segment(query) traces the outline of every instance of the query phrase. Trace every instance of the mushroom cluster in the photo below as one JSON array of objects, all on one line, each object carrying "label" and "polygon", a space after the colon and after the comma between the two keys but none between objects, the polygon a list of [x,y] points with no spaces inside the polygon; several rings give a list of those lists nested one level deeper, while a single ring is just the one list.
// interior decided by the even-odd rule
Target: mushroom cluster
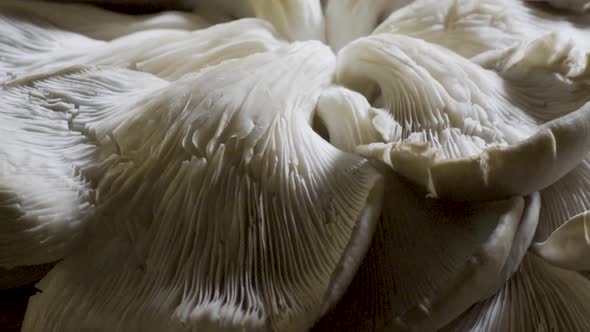
[{"label": "mushroom cluster", "polygon": [[85,4],[4,0],[0,1],[0,289],[32,282],[51,269],[36,287],[41,291],[29,300],[22,331],[508,331],[590,331],[590,170],[590,16],[584,14],[590,1],[549,0],[546,4],[516,0],[181,0],[187,11],[128,16]]}]

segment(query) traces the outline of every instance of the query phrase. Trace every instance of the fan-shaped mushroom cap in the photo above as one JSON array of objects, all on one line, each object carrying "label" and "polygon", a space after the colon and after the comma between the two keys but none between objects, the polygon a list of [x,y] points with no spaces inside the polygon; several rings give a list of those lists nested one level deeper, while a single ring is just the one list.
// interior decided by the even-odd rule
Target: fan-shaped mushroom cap
[{"label": "fan-shaped mushroom cap", "polygon": [[94,39],[103,40],[111,40],[135,32],[147,30],[169,29],[192,30],[204,28],[210,25],[207,21],[192,13],[176,12],[165,12],[156,14],[138,15],[127,15],[113,12],[85,4],[69,4],[30,0],[26,1],[14,0],[1,0],[0,5],[0,13],[7,11],[17,11],[21,14],[41,17],[63,29],[80,33]]},{"label": "fan-shaped mushroom cap", "polygon": [[28,20],[19,16],[0,15],[0,31],[7,31],[6,35],[0,37],[0,67],[6,74],[4,80],[21,79],[80,64],[118,66],[151,73],[168,80],[175,80],[188,73],[232,59],[243,57],[256,53],[275,49],[284,45],[270,25],[262,20],[254,19],[244,19],[192,32],[180,30],[150,30],[130,34],[109,42],[98,41],[70,32],[60,30],[45,22]]},{"label": "fan-shaped mushroom cap", "polygon": [[195,12],[202,14],[206,17],[211,16],[218,18],[225,16],[229,19],[232,18],[255,17],[266,20],[271,23],[284,37],[291,41],[302,40],[318,40],[323,41],[325,37],[324,17],[320,0],[246,0],[242,1],[226,0],[218,0],[214,1],[202,0],[187,0],[195,4]]},{"label": "fan-shaped mushroom cap", "polygon": [[485,332],[504,331],[508,332],[529,331],[586,331],[590,329],[590,281],[578,273],[554,267],[532,254],[527,254],[517,272],[497,295],[481,303],[477,304],[462,316],[442,331],[470,331]]},{"label": "fan-shaped mushroom cap", "polygon": [[516,195],[526,195],[547,187],[578,165],[590,147],[590,104],[584,105],[590,98],[590,89],[581,82],[573,88],[558,89],[546,95],[544,101],[529,96],[529,91],[504,80],[492,71],[486,70],[444,48],[412,38],[381,33],[352,42],[339,53],[337,75],[338,82],[354,88],[374,83],[379,85],[385,107],[402,127],[402,142],[370,145],[359,150],[363,155],[384,160],[398,172],[427,188],[434,196],[470,200],[504,198]]},{"label": "fan-shaped mushroom cap", "polygon": [[539,227],[535,236],[535,241],[540,242],[544,241],[557,229],[570,219],[590,209],[590,156],[587,155],[579,166],[555,183],[549,187],[542,191],[542,211],[539,223]]},{"label": "fan-shaped mushroom cap", "polygon": [[84,36],[59,29],[38,17],[26,16],[11,10],[6,10],[0,7],[0,53],[0,84],[18,77],[24,69],[34,65],[43,66],[48,70],[62,66],[61,62],[54,64],[55,58],[66,59],[70,53],[76,54],[82,50],[91,50],[106,44],[106,43],[88,38]]},{"label": "fan-shaped mushroom cap", "polygon": [[[336,61],[328,48],[315,42],[305,42],[223,63],[169,83],[145,74],[118,69],[81,71],[27,83],[37,92],[55,97],[55,103],[65,107],[44,108],[34,102],[29,110],[41,124],[54,113],[70,113],[65,105],[79,104],[77,115],[62,130],[79,132],[96,147],[92,159],[80,168],[80,173],[91,179],[97,194],[91,222],[75,251],[58,264],[38,286],[44,292],[30,300],[23,331],[61,331],[88,328],[130,331],[237,330],[301,330],[309,327],[344,291],[366,251],[381,205],[382,177],[365,159],[336,149],[312,131],[310,124],[321,89],[330,83]],[[22,105],[29,103],[21,85],[7,88]],[[140,80],[159,82],[158,86],[133,88]]]},{"label": "fan-shaped mushroom cap", "polygon": [[[0,92],[0,131],[2,138],[0,145],[1,166],[0,173],[0,267],[11,268],[15,266],[37,265],[56,261],[64,257],[70,243],[76,240],[92,213],[96,199],[92,182],[82,170],[93,164],[97,150],[93,134],[82,130],[76,121],[83,116],[81,112],[89,105],[100,104],[114,96],[102,94],[97,100],[98,85],[86,85],[66,76],[60,83],[65,86],[70,85],[70,100],[65,101],[60,90],[53,81],[28,82],[28,85],[21,84],[5,85]],[[105,76],[101,82],[109,87],[110,91],[138,89],[155,89],[165,82],[154,77],[123,75],[113,72],[110,77]],[[129,100],[133,100],[132,96],[126,96]]]},{"label": "fan-shaped mushroom cap", "polygon": [[504,78],[517,82],[524,87],[543,93],[548,90],[547,86],[572,86],[570,80],[581,80],[588,79],[590,72],[590,54],[579,47],[569,35],[563,33],[551,32],[532,40],[528,40],[503,49],[493,50],[479,54],[479,55],[470,59],[485,68],[494,69]]},{"label": "fan-shaped mushroom cap", "polygon": [[489,69],[497,70],[501,76],[517,83],[532,93],[544,94],[554,90],[553,86],[568,85],[561,76],[565,76],[570,79],[587,79],[589,74],[590,44],[587,36],[590,32],[589,21],[585,18],[550,13],[518,1],[442,0],[444,1],[419,0],[393,14],[375,30],[374,34],[387,33],[408,35],[441,45],[454,51]]},{"label": "fan-shaped mushroom cap", "polygon": [[537,223],[540,204],[539,196],[535,194],[525,202],[519,198],[493,203],[456,203],[427,198],[401,178],[389,172],[384,194],[383,215],[375,233],[371,248],[351,286],[337,307],[316,326],[317,331],[363,331],[406,330],[433,331],[454,319],[473,304],[494,294],[517,268],[531,241]]},{"label": "fan-shaped mushroom cap", "polygon": [[512,46],[516,43],[533,40],[550,32],[559,31],[583,46],[586,51],[590,50],[590,42],[586,36],[590,31],[585,25],[577,25],[583,19],[575,17],[569,17],[546,12],[526,5],[525,1],[499,0],[416,0],[409,5],[397,10],[375,29],[374,34],[389,33],[410,36],[441,45],[469,58],[488,51],[495,51]]}]

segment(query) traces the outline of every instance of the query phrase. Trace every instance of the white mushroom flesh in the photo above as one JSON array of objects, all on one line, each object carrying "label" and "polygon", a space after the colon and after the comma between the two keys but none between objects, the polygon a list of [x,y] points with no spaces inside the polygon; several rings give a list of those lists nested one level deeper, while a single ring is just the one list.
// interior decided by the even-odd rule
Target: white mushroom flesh
[{"label": "white mushroom flesh", "polygon": [[[55,96],[58,107],[31,104],[32,120],[42,125],[53,112],[69,112],[77,103],[79,111],[64,132],[76,131],[95,144],[91,160],[81,160],[80,172],[93,182],[97,191],[94,210],[85,234],[74,251],[48,275],[39,286],[44,292],[31,299],[23,331],[58,331],[91,328],[128,331],[151,331],[196,329],[215,330],[299,330],[307,328],[344,292],[366,250],[381,206],[381,176],[362,158],[336,149],[312,131],[310,123],[320,89],[330,82],[336,60],[330,50],[317,42],[301,43],[214,66],[171,83],[140,73],[131,74],[125,70],[88,70],[17,83],[7,88],[14,102],[29,103],[27,89]],[[138,81],[156,80],[158,86],[136,87]],[[85,269],[78,268],[84,261]]]},{"label": "white mushroom flesh", "polygon": [[31,1],[3,0],[0,5],[0,285],[15,285],[12,277],[28,267],[63,260],[36,286],[43,292],[31,298],[22,331],[78,331],[83,329],[117,331],[305,331],[324,315],[314,331],[418,330],[481,331],[590,331],[590,195],[590,18],[583,14],[589,1],[533,0],[285,0],[171,0],[175,7],[192,6],[194,13],[169,12],[130,16],[87,5]]},{"label": "white mushroom flesh", "polygon": [[[381,34],[360,39],[350,44],[339,53],[337,73],[338,81],[352,88],[375,83],[379,86],[384,106],[402,127],[402,142],[369,145],[361,150],[364,155],[382,159],[400,173],[425,187],[435,196],[466,200],[504,198],[514,195],[527,195],[550,185],[579,164],[590,147],[590,104],[585,105],[590,99],[590,91],[586,83],[573,83],[555,91],[541,100],[516,84],[504,80],[495,72],[484,69],[444,48],[416,39],[399,35]],[[531,164],[539,166],[531,171]]]}]

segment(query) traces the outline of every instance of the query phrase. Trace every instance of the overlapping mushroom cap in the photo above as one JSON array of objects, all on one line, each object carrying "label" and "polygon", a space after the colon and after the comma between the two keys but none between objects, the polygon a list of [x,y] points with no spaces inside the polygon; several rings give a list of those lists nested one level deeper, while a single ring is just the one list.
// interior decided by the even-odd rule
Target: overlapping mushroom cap
[{"label": "overlapping mushroom cap", "polygon": [[[589,281],[579,272],[590,268],[589,196],[590,109],[588,17],[557,13],[519,1],[456,0],[380,1],[189,1],[196,13],[169,13],[131,17],[85,5],[10,1],[0,3],[0,43],[0,157],[0,265],[2,273],[62,260],[37,286],[44,292],[30,299],[24,331],[77,331],[81,329],[129,331],[179,331],[308,330],[324,313],[315,330],[361,331],[436,330],[518,331],[531,329],[583,330],[590,325]],[[555,1],[557,6],[580,10],[583,6]]]},{"label": "overlapping mushroom cap", "polygon": [[[338,81],[352,87],[367,86],[374,81],[379,85],[382,102],[402,127],[402,141],[382,146],[369,146],[362,152],[371,156],[380,155],[397,171],[426,187],[434,196],[465,200],[498,198],[527,194],[545,188],[570,171],[581,162],[590,142],[590,105],[584,105],[590,98],[589,85],[573,83],[546,95],[542,102],[528,88],[500,78],[495,72],[486,70],[446,49],[412,38],[390,34],[378,34],[354,42],[339,52]],[[463,178],[462,186],[455,185]],[[533,164],[538,167],[531,171]]]},{"label": "overlapping mushroom cap", "polygon": [[[10,117],[13,110],[21,114],[4,122],[17,130],[13,135],[15,142],[3,142],[3,152],[18,144],[30,151],[53,156],[60,161],[58,169],[74,169],[93,191],[89,216],[80,216],[72,224],[89,223],[82,250],[77,249],[47,277],[48,286],[41,299],[32,301],[24,329],[69,330],[84,328],[111,328],[125,330],[181,329],[183,323],[198,329],[214,324],[236,328],[300,329],[309,326],[349,281],[367,248],[381,201],[381,176],[360,157],[337,150],[314,133],[308,123],[321,87],[329,83],[334,63],[333,53],[316,42],[308,42],[224,63],[168,83],[148,74],[111,69],[71,69],[61,75],[12,82],[5,86],[3,97],[12,104],[2,114]],[[9,192],[15,201],[52,204],[25,191],[21,184]],[[77,289],[67,287],[74,279],[85,280],[96,274],[107,274]],[[86,307],[96,316],[88,317],[79,308],[89,295],[97,300]],[[72,312],[50,304],[65,301],[71,304]],[[85,207],[73,199],[53,197],[57,201]],[[45,137],[47,125],[54,128],[55,141]],[[117,305],[108,301],[112,292],[119,293]],[[155,306],[160,308],[149,321],[144,318]],[[95,262],[81,271],[76,266],[82,262]],[[10,238],[16,251],[24,241]],[[59,174],[41,174],[49,179],[66,177]],[[7,220],[3,225],[9,228],[18,220]],[[25,204],[20,204],[25,213],[31,213]],[[27,125],[19,128],[19,117]],[[291,72],[290,65],[300,69]]]}]

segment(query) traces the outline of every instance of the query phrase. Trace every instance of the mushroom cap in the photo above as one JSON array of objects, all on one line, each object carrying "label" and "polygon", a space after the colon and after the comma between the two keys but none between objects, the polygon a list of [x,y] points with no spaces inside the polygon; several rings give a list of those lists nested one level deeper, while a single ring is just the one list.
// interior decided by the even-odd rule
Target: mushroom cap
[{"label": "mushroom cap", "polygon": [[[0,5],[0,45],[0,173],[0,288],[20,278],[19,272],[64,258],[38,286],[43,292],[31,299],[23,331],[101,330],[132,331],[305,331],[324,314],[329,315],[315,327],[343,330],[438,330],[451,321],[452,330],[588,330],[588,280],[571,270],[589,270],[590,238],[586,183],[590,145],[589,32],[586,19],[569,15],[552,16],[537,7],[505,0],[375,0],[371,2],[303,0],[193,1],[197,15],[174,13],[128,17],[88,6],[7,0]],[[556,6],[585,10],[584,1],[555,1]],[[283,40],[327,40],[339,55],[317,42],[287,44]],[[393,11],[374,33],[342,48],[347,42],[367,34]]]},{"label": "mushroom cap", "polygon": [[498,0],[417,0],[394,12],[376,28],[373,34],[380,34],[387,33],[404,35],[420,39],[443,46],[465,57],[470,58],[490,51],[494,52],[511,47],[519,43],[533,40],[553,31],[559,31],[574,40],[584,48],[586,52],[590,50],[590,43],[587,37],[588,31],[586,18],[558,14],[553,12],[549,12],[527,5],[526,1]]},{"label": "mushroom cap", "polygon": [[499,331],[515,332],[520,331],[584,331],[590,329],[590,318],[587,314],[590,310],[590,281],[579,273],[555,267],[541,259],[533,254],[529,253],[525,257],[518,271],[503,288],[498,294],[474,306],[457,320],[445,327],[442,331],[480,331],[484,332]]},{"label": "mushroom cap", "polygon": [[535,242],[543,242],[557,229],[569,220],[584,213],[590,209],[590,200],[588,196],[590,180],[590,156],[587,155],[579,166],[558,181],[542,191],[542,211],[539,222],[539,226],[535,235]]},{"label": "mushroom cap", "polygon": [[245,19],[217,25],[209,28],[194,31],[176,30],[147,30],[129,34],[108,42],[99,41],[71,32],[57,28],[43,17],[36,19],[20,15],[14,16],[8,12],[0,17],[0,28],[10,32],[0,39],[0,68],[5,70],[5,81],[21,79],[63,69],[74,65],[91,65],[116,66],[151,73],[167,80],[175,80],[188,73],[232,59],[275,49],[285,44],[268,23],[257,19]]},{"label": "mushroom cap", "polygon": [[487,51],[470,59],[485,68],[495,70],[504,78],[526,88],[532,93],[545,93],[549,85],[554,89],[562,89],[571,85],[570,81],[582,81],[587,80],[590,70],[589,62],[590,53],[566,33],[556,30],[533,39],[520,42],[506,48]]},{"label": "mushroom cap", "polygon": [[[37,286],[44,292],[31,298],[23,329],[52,331],[107,327],[111,330],[148,331],[199,329],[210,330],[305,330],[339,299],[367,251],[382,204],[382,177],[364,158],[338,150],[313,132],[310,124],[320,91],[329,84],[335,65],[334,53],[318,42],[305,42],[225,62],[169,83],[147,74],[120,69],[84,69],[50,75],[25,82],[14,82],[8,89],[16,102],[29,103],[23,85],[43,95],[53,95],[59,105],[79,105],[77,114],[64,130],[80,132],[94,145],[91,160],[80,162],[79,172],[89,179],[96,193],[95,206],[75,249]],[[54,112],[71,112],[71,108],[32,104],[30,108],[35,122],[42,123]]]},{"label": "mushroom cap", "polygon": [[578,165],[590,148],[590,104],[585,104],[590,98],[586,83],[574,83],[576,87],[566,86],[547,94],[544,100],[538,100],[529,95],[529,90],[520,88],[517,84],[506,81],[493,71],[486,70],[442,47],[409,37],[387,34],[381,34],[362,38],[350,44],[339,53],[337,75],[338,82],[353,88],[375,83],[379,86],[385,107],[402,127],[402,141],[385,144],[378,143],[359,148],[360,154],[383,160],[401,174],[428,189],[431,195],[461,200],[481,200],[498,199],[529,194],[549,186]]},{"label": "mushroom cap", "polygon": [[386,177],[383,213],[369,252],[348,291],[338,305],[314,329],[318,331],[329,331],[408,330],[431,331],[437,330],[457,317],[474,304],[495,294],[517,269],[530,244],[537,224],[540,205],[539,195],[535,194],[526,200],[515,198],[506,201],[478,203],[452,202],[428,198],[422,192],[405,180],[389,171]]},{"label": "mushroom cap", "polygon": [[[88,105],[101,105],[107,100],[115,100],[114,90],[153,89],[166,82],[156,78],[130,72],[126,76],[113,71],[110,77],[104,77],[100,83],[110,86],[110,96],[100,85],[84,84],[67,76],[58,82],[47,76],[34,80],[4,85],[0,91],[0,128],[3,138],[0,142],[0,153],[3,157],[0,169],[0,255],[0,267],[9,268],[51,263],[61,259],[69,252],[71,243],[75,242],[93,214],[96,203],[95,179],[82,171],[92,165],[98,152],[97,144],[94,140],[96,131],[85,131],[76,120],[86,117],[83,111]],[[60,86],[70,86],[69,100],[64,100]],[[80,68],[71,68],[60,74],[65,75]],[[131,93],[126,100],[131,101],[136,99]],[[104,93],[97,99],[99,92]]]}]

